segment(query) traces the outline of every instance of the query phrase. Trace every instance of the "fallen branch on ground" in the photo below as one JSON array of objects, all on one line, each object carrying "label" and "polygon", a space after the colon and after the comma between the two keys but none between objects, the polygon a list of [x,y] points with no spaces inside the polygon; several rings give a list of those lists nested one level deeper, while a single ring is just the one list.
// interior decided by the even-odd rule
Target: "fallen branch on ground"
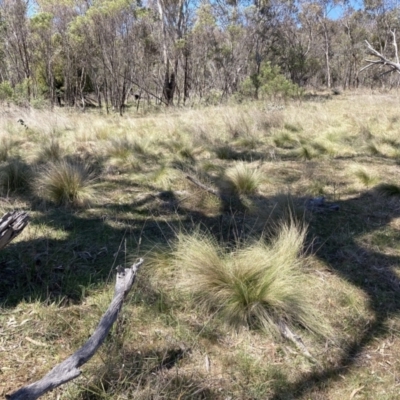
[{"label": "fallen branch on ground", "polygon": [[82,372],[78,369],[89,360],[94,355],[105,339],[112,326],[116,320],[123,303],[124,299],[131,289],[135,279],[138,268],[143,264],[144,260],[141,259],[129,268],[117,267],[117,275],[114,296],[109,307],[101,319],[96,329],[92,335],[83,346],[67,359],[56,366],[46,375],[42,379],[20,389],[10,395],[5,397],[9,400],[35,400],[47,392],[79,376]]},{"label": "fallen branch on ground", "polygon": [[305,345],[303,341],[300,336],[299,336],[290,330],[288,326],[283,322],[281,322],[279,326],[281,335],[286,339],[290,341],[301,351],[303,355],[317,364],[319,364],[319,363],[311,354]]},{"label": "fallen branch on ground", "polygon": [[21,233],[28,223],[29,217],[27,213],[22,211],[13,211],[5,214],[0,220],[0,250],[2,249],[17,236]]},{"label": "fallen branch on ground", "polygon": [[226,196],[220,193],[216,190],[209,187],[208,187],[200,182],[196,179],[189,175],[187,175],[186,178],[194,184],[200,188],[211,194],[215,196],[223,202],[225,203],[229,202],[230,199]]}]

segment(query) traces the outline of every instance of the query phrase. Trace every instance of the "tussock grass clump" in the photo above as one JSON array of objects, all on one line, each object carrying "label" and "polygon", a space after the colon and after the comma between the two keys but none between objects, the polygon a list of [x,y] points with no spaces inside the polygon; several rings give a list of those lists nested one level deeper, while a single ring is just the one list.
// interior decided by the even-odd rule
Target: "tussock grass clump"
[{"label": "tussock grass clump", "polygon": [[60,161],[62,157],[64,152],[58,140],[57,140],[52,139],[50,143],[45,144],[41,149],[39,153],[39,162],[55,162]]},{"label": "tussock grass clump", "polygon": [[3,191],[8,193],[9,192],[24,191],[28,189],[30,180],[32,176],[32,171],[29,165],[17,158],[9,160],[5,165],[3,165],[0,171],[0,185]]},{"label": "tussock grass clump", "polygon": [[9,137],[3,134],[0,138],[0,161],[7,161],[10,156],[14,146],[15,146],[15,142]]},{"label": "tussock grass clump", "polygon": [[400,196],[400,186],[395,184],[382,183],[375,188],[376,192],[382,195],[387,196]]},{"label": "tussock grass clump", "polygon": [[54,163],[49,163],[39,171],[38,175],[34,183],[34,188],[38,196],[42,198],[53,202],[58,205],[85,206],[89,204],[94,200],[95,192],[93,188],[93,177],[88,165],[84,164],[74,163],[65,161]]},{"label": "tussock grass clump", "polygon": [[337,150],[334,144],[328,140],[324,140],[319,139],[321,140],[316,140],[310,143],[311,147],[319,154],[321,155],[325,155],[331,157],[335,157],[337,153]]},{"label": "tussock grass clump", "polygon": [[131,156],[134,151],[134,147],[135,147],[134,143],[126,138],[116,138],[118,139],[113,139],[110,143],[107,150],[111,158],[122,160],[126,160]]},{"label": "tussock grass clump", "polygon": [[283,223],[271,243],[267,245],[262,239],[251,244],[240,245],[235,251],[228,251],[219,245],[211,236],[197,233],[190,235],[180,234],[174,254],[176,266],[182,270],[182,286],[193,295],[195,302],[222,317],[224,321],[236,328],[244,327],[264,329],[273,332],[279,331],[279,324],[285,323],[292,327],[300,325],[317,335],[325,335],[329,330],[318,316],[312,304],[310,276],[302,268],[304,260],[301,254],[307,230],[292,222]]},{"label": "tussock grass clump", "polygon": [[301,145],[299,148],[294,151],[294,155],[299,159],[305,161],[310,160],[314,158],[318,155],[316,151],[310,146],[306,145]]},{"label": "tussock grass clump", "polygon": [[297,133],[302,131],[303,129],[301,125],[289,123],[285,123],[283,128],[291,132]]},{"label": "tussock grass clump", "polygon": [[367,153],[373,156],[377,156],[381,154],[380,150],[379,149],[376,144],[376,143],[371,142],[365,146],[365,149]]},{"label": "tussock grass clump", "polygon": [[195,163],[196,161],[196,156],[202,152],[202,148],[195,148],[193,147],[189,144],[183,144],[181,148],[177,151],[178,156],[187,161],[191,163]]},{"label": "tussock grass clump", "polygon": [[354,167],[354,174],[363,185],[367,187],[367,188],[376,183],[378,179],[377,178],[376,176],[372,174],[364,168],[362,167]]},{"label": "tussock grass clump", "polygon": [[256,115],[253,114],[252,116],[255,121],[256,126],[260,129],[266,132],[270,132],[274,128],[281,128],[284,124],[284,114],[280,111],[264,112],[260,112]]},{"label": "tussock grass clump", "polygon": [[251,132],[251,127],[243,114],[235,114],[229,116],[226,121],[226,126],[227,132],[232,139],[233,137],[233,139],[249,135]]},{"label": "tussock grass clump", "polygon": [[120,138],[114,139],[108,144],[106,152],[109,157],[109,161],[111,165],[122,169],[139,170],[141,169],[140,163],[140,159],[146,154],[145,146],[141,143],[132,141],[125,137],[126,138]]},{"label": "tussock grass clump", "polygon": [[256,137],[252,136],[247,136],[249,137],[244,137],[237,140],[237,145],[241,146],[250,150],[253,150],[260,146],[260,142]]},{"label": "tussock grass clump", "polygon": [[229,160],[237,158],[237,154],[234,150],[230,145],[226,144],[227,145],[223,145],[215,147],[214,150],[217,158],[221,160]]},{"label": "tussock grass clump", "polygon": [[299,142],[297,138],[292,135],[291,133],[283,131],[281,131],[274,135],[273,139],[273,143],[276,145],[274,146],[285,149],[292,149],[297,146]]},{"label": "tussock grass clump", "polygon": [[171,190],[175,182],[179,182],[182,179],[180,171],[176,168],[171,167],[169,164],[161,164],[156,170],[149,174],[143,177],[146,181],[156,185],[159,189],[166,190]]},{"label": "tussock grass clump", "polygon": [[241,162],[232,167],[226,170],[225,175],[226,180],[225,184],[230,191],[240,195],[248,195],[255,194],[258,190],[264,179],[263,175],[260,169],[251,167],[245,163]]}]

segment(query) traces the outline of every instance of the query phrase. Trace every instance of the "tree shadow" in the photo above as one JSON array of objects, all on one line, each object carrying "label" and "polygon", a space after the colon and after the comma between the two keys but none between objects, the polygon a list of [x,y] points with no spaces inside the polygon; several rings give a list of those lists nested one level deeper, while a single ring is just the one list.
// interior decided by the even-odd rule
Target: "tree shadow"
[{"label": "tree shadow", "polygon": [[[130,263],[132,253],[139,247],[139,242],[165,243],[172,234],[171,223],[167,219],[158,221],[147,220],[139,210],[134,217],[129,216],[125,217],[101,215],[90,218],[79,212],[62,208],[48,208],[45,213],[39,206],[38,214],[31,218],[29,225],[29,236],[8,245],[0,254],[0,304],[7,308],[16,306],[21,301],[37,301],[56,302],[64,305],[78,303],[86,297],[89,291],[113,279],[115,267],[120,264]],[[139,207],[155,198],[150,197],[139,202]],[[35,211],[34,202],[30,212]],[[115,213],[118,205],[113,205]],[[125,206],[118,211],[124,212]]]},{"label": "tree shadow", "polygon": [[[388,229],[391,222],[400,216],[400,203],[397,197],[388,197],[380,195],[372,188],[355,197],[312,209],[308,207],[310,198],[292,196],[287,203],[292,209],[291,214],[302,209],[305,214],[309,228],[309,248],[314,248],[315,255],[322,260],[329,270],[357,288],[361,289],[367,297],[369,310],[373,315],[373,319],[363,331],[361,337],[353,338],[342,350],[343,356],[330,368],[323,368],[305,375],[298,381],[276,391],[272,399],[298,398],[326,384],[327,380],[337,380],[354,364],[361,353],[375,338],[383,335],[387,330],[386,323],[390,317],[400,312],[400,280],[396,272],[400,270],[400,256],[389,255],[373,250],[373,246],[363,246],[363,240],[375,240],[369,236],[378,234],[382,229]],[[231,193],[228,198],[223,186],[218,189],[223,200],[222,213],[230,209],[232,215],[232,205],[240,203],[240,198]],[[257,197],[259,204],[271,207],[282,202],[282,195],[267,197]],[[283,213],[278,213],[274,216],[271,209],[269,225],[276,226]],[[241,232],[244,237],[249,233]],[[399,234],[393,240],[400,239]]]},{"label": "tree shadow", "polygon": [[[10,244],[0,255],[0,302],[11,308],[21,301],[44,300],[53,301],[80,302],[91,287],[107,282],[115,265],[126,262],[125,248],[135,248],[141,239],[154,244],[167,244],[181,225],[193,227],[200,223],[224,241],[233,241],[252,233],[245,223],[247,207],[242,198],[233,192],[227,192],[223,182],[207,177],[217,188],[214,194],[222,201],[218,215],[210,216],[182,205],[174,192],[161,190],[151,186],[156,192],[128,205],[107,204],[107,208],[116,211],[130,208],[134,216],[120,217],[89,217],[85,214],[53,207],[35,217],[31,223],[31,228],[38,231],[37,237]],[[329,381],[337,380],[353,365],[360,354],[376,337],[385,334],[388,317],[399,314],[400,306],[400,281],[396,273],[400,263],[400,257],[381,253],[363,245],[363,238],[389,226],[392,221],[400,216],[400,205],[397,199],[377,195],[374,190],[368,190],[355,197],[336,202],[340,211],[321,210],[317,212],[304,211],[308,216],[310,239],[314,242],[315,253],[331,271],[365,293],[374,319],[364,330],[361,337],[355,338],[348,343],[336,365],[317,370],[305,375],[298,381],[276,390],[272,399],[298,398],[323,386]],[[274,210],[274,204],[282,203],[282,196],[254,196],[259,205]],[[296,207],[306,210],[307,198],[299,196],[291,200]],[[147,205],[148,221],[140,215],[139,208]],[[49,226],[57,233],[47,234],[45,226]],[[32,211],[43,211],[32,202]],[[153,213],[162,217],[153,220]],[[275,224],[272,218],[268,225]],[[179,215],[179,222],[174,220]]]},{"label": "tree shadow", "polygon": [[368,345],[377,337],[384,335],[387,330],[386,323],[390,317],[399,313],[400,309],[400,281],[396,272],[400,266],[400,257],[385,254],[366,248],[361,243],[363,237],[387,227],[393,219],[400,217],[400,205],[398,199],[379,196],[373,190],[369,190],[352,199],[336,202],[340,207],[340,211],[323,213],[314,215],[310,225],[311,235],[317,240],[319,244],[315,254],[322,260],[331,271],[364,292],[367,296],[369,309],[373,314],[373,319],[363,331],[362,336],[350,341],[342,351],[343,356],[337,361],[335,366],[312,372],[303,377],[299,381],[289,385],[283,390],[276,392],[272,399],[298,398],[319,388],[325,386],[329,380],[338,380],[356,362],[357,358]]},{"label": "tree shadow", "polygon": [[[379,337],[387,332],[387,322],[390,317],[398,314],[400,310],[400,280],[397,273],[400,272],[400,256],[387,254],[374,250],[370,243],[363,245],[363,241],[380,240],[378,235],[384,235],[381,231],[390,228],[391,222],[400,217],[400,203],[398,197],[382,196],[374,189],[370,189],[352,198],[338,201],[320,208],[309,210],[309,198],[299,196],[290,198],[287,203],[294,209],[303,210],[309,226],[309,239],[308,248],[314,248],[314,253],[330,271],[362,291],[366,295],[368,308],[373,317],[360,336],[352,339],[341,349],[343,354],[334,366],[321,368],[305,375],[298,381],[276,390],[272,399],[298,398],[327,385],[327,381],[338,380],[353,365],[366,347]],[[218,220],[220,228],[219,232],[207,229],[225,241],[236,240],[251,235],[252,231],[242,222],[246,217],[246,208],[240,196],[232,192],[227,192],[224,184],[207,176],[206,179],[218,187],[214,194],[221,200],[220,216],[211,218],[200,214],[197,219],[207,227],[216,226]],[[269,225],[274,227],[282,217],[282,213],[273,214],[274,204],[282,204],[282,195],[268,197],[258,196],[256,200],[271,209]],[[224,235],[220,235],[224,216],[236,222],[224,226]],[[389,235],[396,241],[400,239],[400,235],[392,231]],[[238,226],[244,229],[238,231]]]},{"label": "tree shadow", "polygon": [[147,398],[154,398],[207,399],[214,399],[218,397],[214,390],[206,387],[199,376],[195,376],[179,366],[180,362],[184,363],[191,350],[173,345],[159,350],[121,351],[105,359],[102,367],[96,368],[95,379],[89,382],[87,386],[80,389],[80,398],[89,400],[104,398],[105,392],[113,393],[116,386],[123,386],[127,392],[131,393],[134,398],[144,392]]}]

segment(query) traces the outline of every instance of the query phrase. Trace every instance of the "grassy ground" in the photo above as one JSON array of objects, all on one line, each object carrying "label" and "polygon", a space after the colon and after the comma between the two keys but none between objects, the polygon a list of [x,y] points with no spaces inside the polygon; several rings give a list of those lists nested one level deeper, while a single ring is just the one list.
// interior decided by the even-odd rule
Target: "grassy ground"
[{"label": "grassy ground", "polygon": [[[393,94],[345,94],[332,97],[315,97],[297,104],[254,104],[191,110],[168,110],[154,114],[127,113],[123,118],[91,112],[80,114],[65,110],[52,112],[0,108],[0,213],[19,208],[30,212],[31,222],[21,235],[0,253],[0,397],[39,378],[78,348],[92,332],[112,298],[114,267],[142,256],[146,262],[116,324],[103,347],[83,369],[82,376],[43,398],[55,399],[400,399],[400,290],[400,204],[399,200],[400,126],[399,98]],[[194,271],[180,264],[190,262],[193,250],[188,246],[177,252],[177,238],[201,232],[214,240],[222,260],[244,259],[237,250],[257,241],[273,243],[283,222],[294,217],[307,231],[300,267],[309,280],[299,290],[312,303],[317,315],[331,327],[326,335],[314,335],[300,324],[296,331],[313,357],[308,357],[297,347],[273,333],[248,325],[235,330],[210,307],[204,308],[182,286]],[[49,170],[70,188],[61,194],[54,183],[48,185]],[[74,181],[60,179],[60,170],[66,166],[74,171]],[[325,195],[326,207],[318,207],[309,200]],[[187,179],[187,174],[211,189],[213,194]]]}]

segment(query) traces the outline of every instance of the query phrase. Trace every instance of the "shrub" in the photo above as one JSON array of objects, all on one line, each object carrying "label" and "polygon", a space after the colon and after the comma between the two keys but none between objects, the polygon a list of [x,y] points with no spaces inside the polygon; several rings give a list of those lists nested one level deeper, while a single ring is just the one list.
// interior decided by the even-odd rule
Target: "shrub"
[{"label": "shrub", "polygon": [[282,75],[278,66],[272,66],[270,62],[266,62],[261,65],[260,72],[252,75],[244,81],[241,87],[241,94],[248,97],[281,97],[285,99],[290,98],[299,97],[303,94],[301,88],[287,79]]},{"label": "shrub", "polygon": [[315,334],[325,335],[329,330],[316,313],[312,303],[314,298],[309,294],[312,289],[310,278],[302,268],[304,259],[301,254],[307,230],[290,222],[282,224],[276,236],[269,245],[262,240],[249,245],[241,245],[234,251],[228,251],[223,248],[210,236],[197,233],[190,235],[180,235],[174,253],[174,260],[176,267],[182,270],[182,287],[193,296],[193,300],[208,310],[222,317],[224,321],[236,328],[244,327],[259,328],[274,332],[279,331],[279,324],[285,323],[292,327],[299,324]]},{"label": "shrub", "polygon": [[10,101],[12,98],[13,94],[13,90],[9,81],[4,81],[0,83],[0,101]]},{"label": "shrub", "polygon": [[43,167],[39,173],[37,178],[34,183],[36,192],[39,197],[49,200],[58,205],[84,206],[90,204],[94,198],[93,178],[88,165],[68,162],[67,160],[55,163],[50,163]]}]

